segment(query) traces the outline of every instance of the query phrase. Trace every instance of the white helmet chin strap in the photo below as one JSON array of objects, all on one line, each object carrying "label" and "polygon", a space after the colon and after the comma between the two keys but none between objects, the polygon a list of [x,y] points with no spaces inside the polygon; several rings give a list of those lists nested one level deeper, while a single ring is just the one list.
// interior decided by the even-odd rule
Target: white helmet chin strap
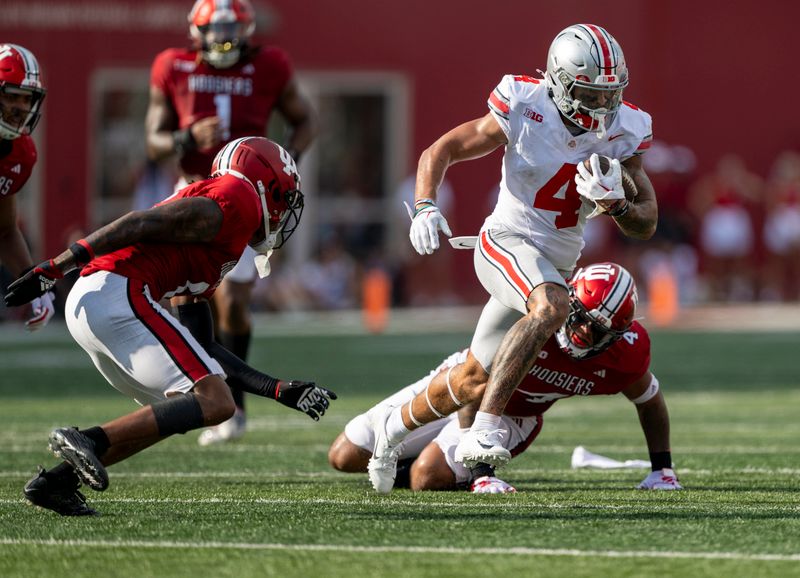
[{"label": "white helmet chin strap", "polygon": [[260,278],[264,278],[268,276],[271,272],[271,266],[269,262],[269,259],[273,251],[274,250],[270,249],[266,253],[254,255],[254,261],[257,272]]},{"label": "white helmet chin strap", "polygon": [[265,195],[267,191],[260,179],[257,183],[258,195],[261,203],[264,223],[265,239],[259,243],[252,247],[257,254],[254,258],[255,265],[260,278],[265,278],[270,274],[271,270],[269,259],[273,251],[273,248],[277,241],[279,231],[271,232],[269,224],[269,215]]}]

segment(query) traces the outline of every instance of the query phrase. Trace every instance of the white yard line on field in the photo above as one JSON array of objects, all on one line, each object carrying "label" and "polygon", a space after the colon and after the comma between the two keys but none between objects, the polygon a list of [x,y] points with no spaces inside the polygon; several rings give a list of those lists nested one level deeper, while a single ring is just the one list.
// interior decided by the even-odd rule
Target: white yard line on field
[{"label": "white yard line on field", "polygon": [[[350,475],[330,470],[304,472],[273,471],[263,472],[252,471],[176,472],[165,471],[153,472],[112,472],[112,477],[124,479],[137,479],[160,478],[164,479],[245,478],[282,478],[287,477],[341,479],[348,479]],[[679,468],[679,474],[704,476],[713,475],[739,475],[795,476],[800,475],[800,468],[773,468],[746,466],[739,468]],[[567,468],[515,469],[506,470],[512,477],[527,476],[562,475],[575,474],[579,470]],[[580,469],[586,475],[593,474],[606,475],[615,473],[628,474],[640,472],[642,469],[630,468],[604,470],[584,468]],[[33,475],[35,471],[0,471],[0,478],[27,478]]]},{"label": "white yard line on field", "polygon": [[[368,497],[359,499],[323,498],[238,498],[217,496],[198,498],[122,498],[92,497],[91,501],[92,505],[112,504],[134,504],[138,505],[171,504],[211,505],[215,504],[256,506],[254,505],[277,506],[291,505],[295,507],[301,505],[330,506],[353,508],[365,507],[395,509],[399,506],[422,509],[461,508],[522,511],[535,510],[566,510],[575,509],[587,511],[594,510],[602,511],[611,510],[618,511],[639,510],[644,506],[640,503],[620,504],[590,504],[578,501],[568,502],[536,502],[522,503],[513,497],[506,497],[506,501],[470,501],[469,493],[460,494],[468,501],[446,500],[447,496],[433,496],[429,495],[419,499],[395,499],[370,493]],[[696,512],[706,510],[705,504],[681,504],[665,503],[647,503],[647,510],[662,509],[671,513],[678,511]],[[755,509],[759,511],[800,512],[800,505],[780,504],[760,504],[753,508],[739,507],[741,511]],[[0,505],[29,505],[22,497],[18,499],[0,499]]]},{"label": "white yard line on field", "polygon": [[756,554],[733,552],[642,551],[630,550],[612,550],[608,551],[568,549],[532,548],[525,547],[491,548],[427,547],[417,546],[363,546],[328,544],[274,544],[227,542],[195,542],[128,540],[63,540],[49,539],[45,540],[6,538],[0,538],[0,544],[11,546],[39,546],[72,548],[76,547],[95,548],[103,547],[112,548],[190,549],[203,550],[231,549],[238,550],[292,551],[321,552],[340,552],[372,554],[403,553],[455,555],[552,556],[620,558],[672,558],[762,561],[800,561],[800,554]]}]

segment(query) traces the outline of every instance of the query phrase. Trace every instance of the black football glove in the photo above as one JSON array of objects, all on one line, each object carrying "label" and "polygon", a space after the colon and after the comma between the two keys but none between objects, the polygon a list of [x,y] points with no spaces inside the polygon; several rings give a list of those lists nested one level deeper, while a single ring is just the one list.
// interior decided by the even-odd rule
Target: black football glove
[{"label": "black football glove", "polygon": [[52,260],[41,263],[23,272],[22,276],[8,286],[4,298],[5,305],[9,307],[20,306],[29,303],[34,299],[43,295],[52,289],[58,279],[63,278],[63,273],[54,265]]},{"label": "black football glove", "polygon": [[322,417],[329,406],[331,400],[335,400],[337,396],[334,392],[323,387],[318,386],[313,382],[308,382],[293,380],[291,381],[279,381],[277,385],[276,400],[286,406],[305,413],[317,422]]}]

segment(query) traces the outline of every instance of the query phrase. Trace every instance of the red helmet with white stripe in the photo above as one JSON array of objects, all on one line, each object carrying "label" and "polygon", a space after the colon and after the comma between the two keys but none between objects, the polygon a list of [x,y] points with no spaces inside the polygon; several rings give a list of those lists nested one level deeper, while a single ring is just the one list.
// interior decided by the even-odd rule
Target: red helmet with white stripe
[{"label": "red helmet with white stripe", "polygon": [[197,0],[188,16],[191,37],[197,42],[205,61],[215,68],[224,69],[235,65],[239,60],[243,48],[253,33],[255,26],[254,10],[248,0]]},{"label": "red helmet with white stripe", "polygon": [[46,93],[41,82],[38,62],[34,55],[24,47],[13,44],[0,44],[0,138],[10,140],[29,134],[33,131],[41,116],[41,105]]},{"label": "red helmet with white stripe", "polygon": [[283,245],[298,225],[304,205],[304,198],[300,188],[300,177],[294,160],[288,152],[276,143],[264,137],[244,137],[232,141],[220,150],[212,163],[211,177],[230,174],[248,182],[259,196],[264,214],[265,238],[252,245],[255,250],[261,254]]},{"label": "red helmet with white stripe", "polygon": [[623,89],[629,84],[628,72],[624,56],[618,43],[604,28],[591,24],[576,24],[565,29],[556,36],[549,48],[545,78],[553,100],[563,115],[577,126],[587,131],[600,133],[601,138],[605,132],[605,127],[610,121],[609,115],[613,115],[621,104]]},{"label": "red helmet with white stripe", "polygon": [[604,351],[623,336],[633,322],[638,299],[635,283],[629,272],[624,268],[614,263],[604,262],[579,269],[570,280],[570,313],[566,322],[556,334],[560,347],[573,358],[580,359],[596,355]]}]

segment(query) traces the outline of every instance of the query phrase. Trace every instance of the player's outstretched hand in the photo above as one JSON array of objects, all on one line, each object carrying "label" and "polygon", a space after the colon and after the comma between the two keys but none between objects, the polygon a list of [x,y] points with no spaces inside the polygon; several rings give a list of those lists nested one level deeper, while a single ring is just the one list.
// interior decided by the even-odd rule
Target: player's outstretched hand
[{"label": "player's outstretched hand", "polygon": [[328,408],[331,400],[338,399],[333,391],[310,382],[292,380],[278,382],[276,394],[276,400],[286,406],[306,414],[317,422]]},{"label": "player's outstretched hand", "polygon": [[638,489],[653,490],[682,490],[683,488],[679,482],[676,473],[671,468],[663,468],[665,469],[653,471],[639,484]]},{"label": "player's outstretched hand", "polygon": [[9,307],[24,305],[43,295],[52,289],[58,279],[63,278],[63,273],[50,260],[42,263],[25,271],[22,276],[8,286],[4,298],[5,305]]},{"label": "player's outstretched hand", "polygon": [[477,494],[495,494],[516,493],[516,489],[506,482],[498,478],[491,476],[483,476],[473,481],[471,488],[471,492]]},{"label": "player's outstretched hand", "polygon": [[446,220],[436,205],[432,204],[420,208],[415,214],[406,202],[406,207],[412,220],[409,237],[414,248],[420,255],[431,254],[440,247],[439,238],[440,229],[447,237],[451,237],[452,233]]}]

